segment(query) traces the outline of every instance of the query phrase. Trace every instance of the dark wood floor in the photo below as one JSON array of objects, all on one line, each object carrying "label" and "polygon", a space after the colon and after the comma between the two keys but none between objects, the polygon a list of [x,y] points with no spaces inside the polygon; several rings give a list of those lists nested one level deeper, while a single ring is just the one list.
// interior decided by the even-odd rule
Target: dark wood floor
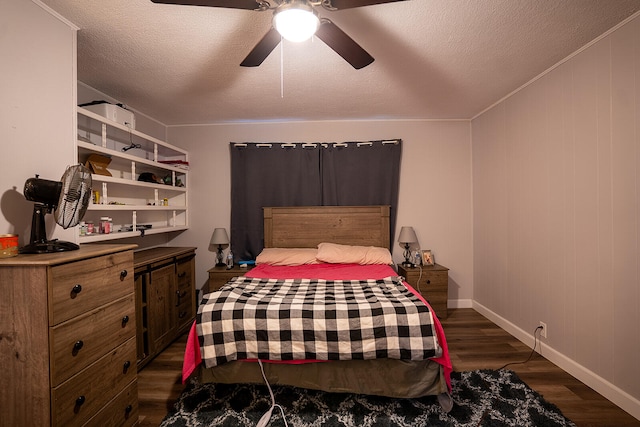
[{"label": "dark wood floor", "polygon": [[[537,354],[525,364],[511,365],[507,368],[515,371],[527,384],[561,409],[564,414],[579,426],[604,426],[619,427],[640,426],[640,421],[634,418],[573,377]],[[532,350],[472,309],[456,309],[450,311],[449,317],[443,323],[448,342],[454,370],[461,371],[480,369],[497,369],[508,363],[525,361]],[[180,339],[157,357],[139,373],[138,379],[140,414],[140,426],[158,426],[183,388],[180,379],[181,366],[185,341]]]}]

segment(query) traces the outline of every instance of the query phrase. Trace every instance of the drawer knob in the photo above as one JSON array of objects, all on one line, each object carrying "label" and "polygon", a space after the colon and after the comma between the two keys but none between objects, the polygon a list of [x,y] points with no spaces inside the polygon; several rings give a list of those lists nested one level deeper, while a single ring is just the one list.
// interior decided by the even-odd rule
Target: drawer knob
[{"label": "drawer knob", "polygon": [[181,311],[179,314],[179,318],[182,319],[187,315],[187,312],[185,311]]},{"label": "drawer knob", "polygon": [[122,327],[125,327],[129,321],[130,320],[128,315],[125,315],[122,319]]},{"label": "drawer knob", "polygon": [[123,373],[126,374],[131,365],[131,363],[128,359],[123,365]]},{"label": "drawer knob", "polygon": [[128,271],[126,270],[122,270],[120,273],[120,279],[121,281],[125,279],[128,274]]},{"label": "drawer knob", "polygon": [[185,272],[180,273],[178,274],[178,278],[183,278],[188,274]]},{"label": "drawer knob", "polygon": [[426,282],[428,284],[430,284],[431,282],[428,278]]},{"label": "drawer knob", "polygon": [[75,404],[76,402],[76,407],[82,406],[85,403],[86,399],[84,395],[82,395],[77,398]]},{"label": "drawer knob", "polygon": [[181,303],[181,299],[187,295],[187,292],[185,291],[182,292],[178,290],[176,293],[177,298],[175,306],[178,307]]},{"label": "drawer knob", "polygon": [[82,286],[80,284],[76,284],[72,289],[72,294],[75,294],[73,295],[80,293],[82,290]]},{"label": "drawer knob", "polygon": [[129,416],[133,409],[133,406],[131,405],[127,405],[125,409],[125,418],[127,418]]},{"label": "drawer knob", "polygon": [[74,356],[82,349],[84,344],[82,340],[77,340],[74,344],[72,353]]}]

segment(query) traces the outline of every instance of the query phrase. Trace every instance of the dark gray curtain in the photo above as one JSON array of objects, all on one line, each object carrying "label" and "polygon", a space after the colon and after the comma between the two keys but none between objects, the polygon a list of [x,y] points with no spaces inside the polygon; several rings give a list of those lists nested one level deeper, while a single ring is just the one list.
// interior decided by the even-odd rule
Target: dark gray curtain
[{"label": "dark gray curtain", "polygon": [[316,148],[282,148],[282,144],[232,144],[230,148],[231,152],[231,224],[230,233],[231,247],[236,261],[255,259],[263,247],[263,206],[312,206],[321,205],[320,151]]},{"label": "dark gray curtain", "polygon": [[401,153],[401,140],[339,143],[293,144],[231,143],[231,247],[236,260],[255,259],[263,247],[263,206],[317,206],[324,205],[345,206],[368,205],[391,205],[390,241],[393,241],[397,207]]},{"label": "dark gray curtain", "polygon": [[390,205],[390,242],[393,242],[398,196],[401,154],[401,145],[400,140],[394,141],[381,141],[355,142],[344,144],[331,144],[322,151],[322,186],[323,205],[347,206],[372,205]]}]

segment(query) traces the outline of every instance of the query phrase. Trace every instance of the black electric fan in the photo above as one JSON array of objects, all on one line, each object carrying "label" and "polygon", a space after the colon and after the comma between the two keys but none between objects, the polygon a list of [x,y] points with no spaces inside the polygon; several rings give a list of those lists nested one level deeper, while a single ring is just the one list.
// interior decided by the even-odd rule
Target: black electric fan
[{"label": "black electric fan", "polygon": [[32,219],[30,239],[30,243],[19,249],[19,253],[28,254],[58,252],[80,249],[77,244],[70,242],[55,240],[46,240],[45,215],[49,213],[54,213],[55,221],[65,229],[75,226],[80,222],[86,212],[90,200],[92,189],[92,180],[91,173],[84,165],[78,164],[67,168],[60,181],[45,180],[38,177],[30,178],[25,182],[24,195],[27,200],[35,202]]}]

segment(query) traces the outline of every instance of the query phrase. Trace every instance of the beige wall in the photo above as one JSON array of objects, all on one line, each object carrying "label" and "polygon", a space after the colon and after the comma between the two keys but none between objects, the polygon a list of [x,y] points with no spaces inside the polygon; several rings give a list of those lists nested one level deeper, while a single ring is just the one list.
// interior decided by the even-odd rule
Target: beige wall
[{"label": "beige wall", "polygon": [[531,333],[541,320],[548,324],[548,337],[545,341],[542,353],[604,393],[640,419],[640,366],[637,361],[640,350],[640,215],[640,17],[631,22],[579,53],[472,121],[473,145],[474,258],[474,301],[509,327]]},{"label": "beige wall", "polygon": [[[208,251],[208,242],[215,227],[230,227],[230,167],[229,142],[299,142],[340,141],[402,138],[403,146],[398,215],[398,227],[405,225],[413,226],[423,249],[432,249],[438,262],[450,268],[450,299],[470,303],[473,294],[472,283],[472,242],[470,122],[466,121],[362,121],[356,122],[338,121],[334,122],[301,122],[172,127],[168,130],[169,142],[189,149],[191,166],[189,176],[191,228],[173,241],[172,244],[196,244],[198,248],[197,275],[199,288],[206,280],[206,270],[214,265],[214,253]],[[401,251],[396,241],[394,245],[394,259],[401,261]]]},{"label": "beige wall", "polygon": [[[75,69],[76,47],[76,28],[56,17],[34,2],[2,0],[0,19],[0,77],[0,146],[2,151],[0,181],[0,234],[11,233],[20,234],[20,245],[28,244],[33,203],[26,201],[22,195],[25,181],[36,174],[45,179],[60,180],[67,165],[74,163],[74,114],[76,79]],[[55,224],[51,215],[47,215],[48,238],[75,239],[74,230],[64,230]]]}]

